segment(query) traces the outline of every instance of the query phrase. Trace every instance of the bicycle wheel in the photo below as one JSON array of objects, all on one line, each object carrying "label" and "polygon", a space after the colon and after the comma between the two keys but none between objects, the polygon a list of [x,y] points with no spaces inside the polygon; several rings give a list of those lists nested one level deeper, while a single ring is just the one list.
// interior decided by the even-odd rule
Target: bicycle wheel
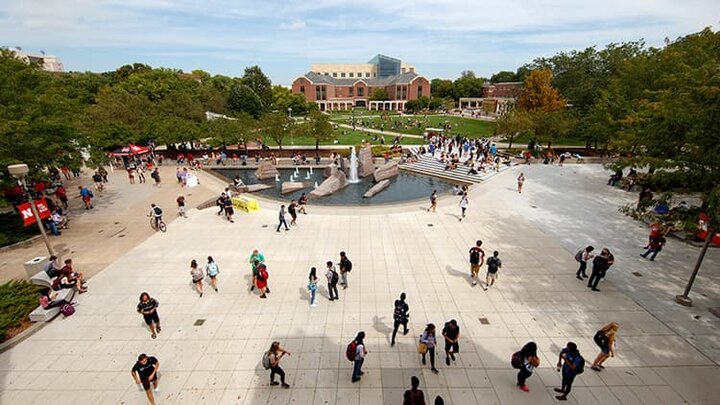
[{"label": "bicycle wheel", "polygon": [[151,217],[150,220],[150,225],[152,229],[156,229],[156,226],[155,219]]},{"label": "bicycle wheel", "polygon": [[158,226],[159,224],[159,228],[162,232],[166,232],[167,228],[166,225],[163,221],[159,221]]}]

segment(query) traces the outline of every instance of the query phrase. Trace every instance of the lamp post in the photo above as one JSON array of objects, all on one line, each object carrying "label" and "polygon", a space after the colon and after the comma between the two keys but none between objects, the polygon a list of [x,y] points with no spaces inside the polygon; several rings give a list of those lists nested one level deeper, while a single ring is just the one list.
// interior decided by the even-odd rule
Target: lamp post
[{"label": "lamp post", "polygon": [[27,164],[16,164],[14,165],[8,165],[8,171],[13,177],[17,179],[18,183],[22,190],[24,195],[29,201],[32,213],[38,226],[47,249],[50,256],[54,256],[55,255],[52,247],[49,241],[38,212],[33,200],[27,188],[25,178],[29,170]]},{"label": "lamp post", "polygon": [[[292,124],[292,118],[291,114],[292,112],[292,108],[290,107],[289,106],[287,110],[288,112],[288,116],[289,120],[288,123],[288,127],[289,129]],[[291,132],[291,144],[294,145],[294,134],[295,133]]]}]

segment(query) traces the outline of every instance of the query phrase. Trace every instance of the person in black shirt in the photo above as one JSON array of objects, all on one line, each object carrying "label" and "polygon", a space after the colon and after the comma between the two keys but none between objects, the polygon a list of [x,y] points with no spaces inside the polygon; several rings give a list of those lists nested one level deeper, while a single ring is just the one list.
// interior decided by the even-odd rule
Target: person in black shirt
[{"label": "person in black shirt", "polygon": [[408,313],[409,309],[408,305],[405,301],[407,295],[403,292],[400,296],[400,299],[396,300],[394,304],[394,311],[393,315],[394,319],[394,327],[391,340],[391,346],[394,346],[397,333],[401,324],[404,328],[403,335],[406,335],[408,332],[407,326],[409,314]]},{"label": "person in black shirt", "polygon": [[150,356],[149,358],[145,353],[139,355],[138,360],[131,370],[131,374],[136,384],[141,384],[146,393],[148,399],[151,405],[155,405],[155,401],[153,392],[150,388],[150,383],[152,383],[154,387],[154,392],[158,392],[158,387],[157,374],[160,365],[158,360],[154,357]]},{"label": "person in black shirt", "polygon": [[291,220],[290,225],[296,225],[297,215],[297,211],[296,209],[298,205],[295,200],[292,200],[288,207],[288,212],[291,216]]},{"label": "person in black shirt", "polygon": [[347,257],[346,253],[342,250],[340,253],[340,260],[339,264],[340,272],[340,276],[341,278],[340,283],[343,287],[343,289],[347,289],[348,285],[347,276],[350,271],[351,271],[352,267],[352,263]]},{"label": "person in black shirt", "polygon": [[149,327],[151,332],[151,336],[154,340],[161,330],[159,317],[157,312],[158,302],[153,298],[151,298],[147,292],[141,293],[137,307],[137,312],[143,315],[145,322]]},{"label": "person in black shirt", "polygon": [[442,331],[442,334],[445,339],[446,365],[450,366],[450,359],[456,361],[455,354],[459,352],[459,344],[460,330],[457,324],[456,320],[453,319],[446,323]]},{"label": "person in black shirt", "polygon": [[596,256],[593,260],[593,266],[591,275],[588,281],[587,287],[592,289],[592,291],[600,291],[597,287],[600,280],[606,276],[606,272],[609,268],[611,264],[609,258],[610,252],[606,248],[602,250],[600,255]]}]

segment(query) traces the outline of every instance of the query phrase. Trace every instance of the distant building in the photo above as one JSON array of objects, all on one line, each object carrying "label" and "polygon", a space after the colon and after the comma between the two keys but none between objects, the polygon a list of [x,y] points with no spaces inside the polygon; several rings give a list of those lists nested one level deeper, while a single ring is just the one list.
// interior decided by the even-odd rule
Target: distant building
[{"label": "distant building", "polygon": [[[355,107],[366,107],[372,110],[403,110],[407,101],[416,99],[422,96],[430,97],[430,83],[428,79],[417,74],[414,66],[404,63],[398,59],[382,55],[377,55],[365,64],[311,64],[311,71],[295,79],[292,85],[292,93],[303,94],[307,102],[314,102],[323,110],[343,110]],[[387,92],[389,100],[384,101],[377,101],[369,100],[377,89],[383,89]]]},{"label": "distant building", "polygon": [[492,83],[487,82],[482,85],[481,97],[472,98],[470,97],[459,99],[459,108],[479,109],[486,114],[495,115],[501,115],[511,110],[522,93],[524,86],[524,82],[504,82]]},{"label": "distant building", "polygon": [[45,55],[41,50],[41,54],[36,54],[24,52],[18,49],[9,49],[14,53],[16,58],[24,61],[29,64],[32,63],[38,63],[45,71],[52,72],[63,72],[64,68],[62,63],[58,57],[49,55]]}]

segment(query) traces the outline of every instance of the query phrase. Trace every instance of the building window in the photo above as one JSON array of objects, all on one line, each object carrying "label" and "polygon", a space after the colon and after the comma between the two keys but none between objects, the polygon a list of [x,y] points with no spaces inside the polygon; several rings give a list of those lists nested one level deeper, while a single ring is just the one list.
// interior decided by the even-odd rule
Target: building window
[{"label": "building window", "polygon": [[353,90],[354,90],[351,86],[349,89],[349,96],[352,97],[353,95]]},{"label": "building window", "polygon": [[370,78],[370,73],[368,72],[366,72],[365,75],[366,78]]},{"label": "building window", "polygon": [[364,96],[364,88],[360,87],[357,90],[357,95],[360,97]]},{"label": "building window", "polygon": [[341,72],[341,77],[344,78],[346,77],[346,74],[343,72]]},{"label": "building window", "polygon": [[422,86],[418,86],[417,90],[418,94],[418,97],[421,97],[423,94],[423,88]]},{"label": "building window", "polygon": [[332,75],[332,77],[337,77],[337,72],[333,72]]},{"label": "building window", "polygon": [[373,77],[376,78],[377,77],[377,73],[373,73]]},{"label": "building window", "polygon": [[300,88],[300,92],[304,94],[305,93],[305,89],[304,86],[301,85]]},{"label": "building window", "polygon": [[406,68],[401,68],[401,72],[404,73],[406,73],[407,68],[406,70]]},{"label": "building window", "polygon": [[357,77],[360,78],[362,78],[362,74],[360,71],[358,74],[357,72]]},{"label": "building window", "polygon": [[327,98],[326,90],[326,86],[316,86],[316,100],[326,100]]},{"label": "building window", "polygon": [[349,75],[350,78],[353,78],[354,77],[354,73],[350,72]]}]

